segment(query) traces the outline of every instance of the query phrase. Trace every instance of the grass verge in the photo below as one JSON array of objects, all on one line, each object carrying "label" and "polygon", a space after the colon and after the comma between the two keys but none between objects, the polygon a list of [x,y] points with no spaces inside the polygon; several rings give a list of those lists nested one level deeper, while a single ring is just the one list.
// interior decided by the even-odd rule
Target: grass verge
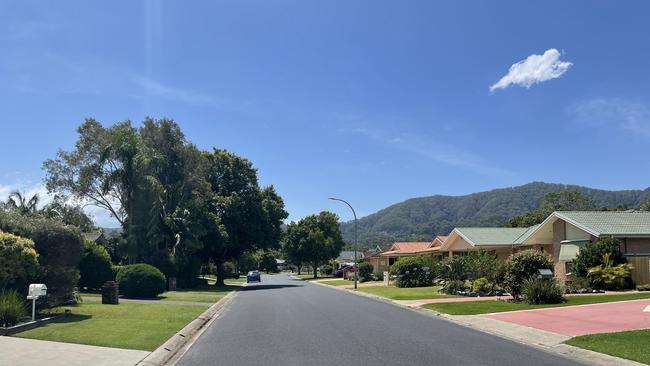
[{"label": "grass verge", "polygon": [[410,288],[400,288],[392,286],[374,286],[370,287],[361,287],[356,290],[358,291],[384,297],[395,300],[409,300],[428,299],[447,298],[458,297],[438,293],[439,287],[435,286]]},{"label": "grass verge", "polygon": [[602,353],[643,363],[650,365],[650,352],[647,347],[650,343],[650,328],[644,330],[630,331],[615,333],[611,333],[588,335],[572,338],[565,342],[570,345]]},{"label": "grass verge", "polygon": [[523,310],[550,308],[611,302],[642,299],[650,298],[650,293],[630,293],[632,294],[614,295],[573,296],[566,297],[567,302],[558,304],[532,305],[506,302],[500,301],[482,301],[454,303],[427,304],[422,307],[451,315],[472,315],[501,312]]},{"label": "grass verge", "polygon": [[171,305],[122,303],[118,305],[105,305],[90,302],[71,306],[54,308],[53,312],[62,312],[66,309],[70,309],[72,313],[42,327],[16,334],[18,337],[51,341],[140,350],[153,351],[186,325],[207,309],[208,307]]},{"label": "grass verge", "polygon": [[352,281],[340,279],[333,279],[329,280],[323,280],[318,282],[326,285],[335,286],[352,285],[355,283]]}]

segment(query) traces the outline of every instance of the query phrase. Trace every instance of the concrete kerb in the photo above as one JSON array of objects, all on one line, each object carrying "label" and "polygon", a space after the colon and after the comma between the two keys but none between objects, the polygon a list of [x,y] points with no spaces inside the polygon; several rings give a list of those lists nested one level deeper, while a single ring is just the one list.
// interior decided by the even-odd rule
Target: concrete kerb
[{"label": "concrete kerb", "polygon": [[142,360],[135,366],[173,366],[185,353],[191,346],[216,318],[219,313],[225,308],[238,291],[233,291],[214,304],[199,316],[174,335],[162,345],[155,350]]},{"label": "concrete kerb", "polygon": [[625,366],[644,366],[644,364],[568,345],[563,342],[571,338],[566,336],[533,328],[474,315],[456,316],[442,313],[418,306],[416,307],[398,303],[392,300],[379,296],[314,282],[309,282],[322,286],[370,298],[419,313],[423,315],[445,320],[461,326],[499,337],[564,357],[574,361],[597,366],[610,366],[614,364]]}]

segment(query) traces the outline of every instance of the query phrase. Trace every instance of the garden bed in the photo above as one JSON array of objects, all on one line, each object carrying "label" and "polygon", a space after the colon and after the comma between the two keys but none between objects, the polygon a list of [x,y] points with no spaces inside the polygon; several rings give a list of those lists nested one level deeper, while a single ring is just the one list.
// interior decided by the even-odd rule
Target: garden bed
[{"label": "garden bed", "polygon": [[0,327],[0,336],[7,336],[37,328],[58,319],[57,318],[61,316],[65,316],[65,314],[56,314],[52,315],[46,315],[36,319],[32,322],[31,317],[27,317],[21,322],[14,326],[8,327]]}]

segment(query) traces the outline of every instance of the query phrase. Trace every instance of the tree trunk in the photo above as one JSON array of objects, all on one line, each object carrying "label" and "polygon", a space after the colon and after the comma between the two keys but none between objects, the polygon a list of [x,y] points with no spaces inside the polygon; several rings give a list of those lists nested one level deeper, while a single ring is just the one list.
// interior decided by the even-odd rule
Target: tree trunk
[{"label": "tree trunk", "polygon": [[216,264],[217,275],[216,286],[225,286],[224,279],[224,270],[223,263],[222,261],[218,261],[214,264]]},{"label": "tree trunk", "polygon": [[313,278],[316,279],[317,277],[317,262],[314,262],[313,265]]}]

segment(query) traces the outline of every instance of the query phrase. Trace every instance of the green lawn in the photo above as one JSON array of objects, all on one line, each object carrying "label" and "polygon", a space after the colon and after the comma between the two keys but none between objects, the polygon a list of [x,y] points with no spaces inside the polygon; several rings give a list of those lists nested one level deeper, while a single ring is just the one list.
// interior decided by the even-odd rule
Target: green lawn
[{"label": "green lawn", "polygon": [[[188,290],[183,289],[174,291],[167,291],[157,297],[157,300],[172,301],[202,302],[209,303],[214,303],[220,300],[224,296],[230,292],[239,288],[240,286],[233,283],[227,283],[225,287],[218,287],[211,286],[199,288],[199,290],[187,289]],[[82,297],[90,297],[97,298],[101,297],[101,294],[90,292],[81,292]]]},{"label": "green lawn", "polygon": [[352,285],[353,285],[354,282],[352,281],[340,279],[334,279],[330,280],[323,280],[319,282],[321,283],[333,286]]},{"label": "green lawn", "polygon": [[422,306],[425,308],[453,315],[471,315],[500,312],[535,309],[590,304],[630,300],[643,299],[650,298],[650,293],[629,293],[631,294],[613,295],[577,296],[572,296],[566,297],[567,302],[559,304],[537,305],[520,304],[500,301],[483,301],[456,303],[429,304]]},{"label": "green lawn", "polygon": [[392,286],[375,286],[371,287],[363,287],[356,289],[358,291],[384,297],[395,300],[407,300],[430,299],[443,298],[458,297],[438,293],[439,287],[435,286],[410,288],[399,288]]},{"label": "green lawn", "polygon": [[650,353],[649,349],[650,341],[650,328],[644,330],[630,331],[615,333],[609,333],[581,336],[570,339],[565,342],[570,345],[582,348],[644,363],[650,365]]},{"label": "green lawn", "polygon": [[104,305],[92,302],[88,302],[77,305],[55,308],[53,312],[62,312],[66,309],[70,309],[73,313],[42,327],[16,334],[17,337],[102,346],[152,351],[161,345],[174,334],[202,313],[208,307],[170,305],[122,303],[118,305]]},{"label": "green lawn", "polygon": [[298,274],[292,274],[295,276],[301,279],[305,280],[317,280],[329,278],[333,278],[335,277],[327,276],[320,276],[320,275],[315,279],[313,277],[313,273],[306,274],[302,273],[304,274],[296,275]]}]

